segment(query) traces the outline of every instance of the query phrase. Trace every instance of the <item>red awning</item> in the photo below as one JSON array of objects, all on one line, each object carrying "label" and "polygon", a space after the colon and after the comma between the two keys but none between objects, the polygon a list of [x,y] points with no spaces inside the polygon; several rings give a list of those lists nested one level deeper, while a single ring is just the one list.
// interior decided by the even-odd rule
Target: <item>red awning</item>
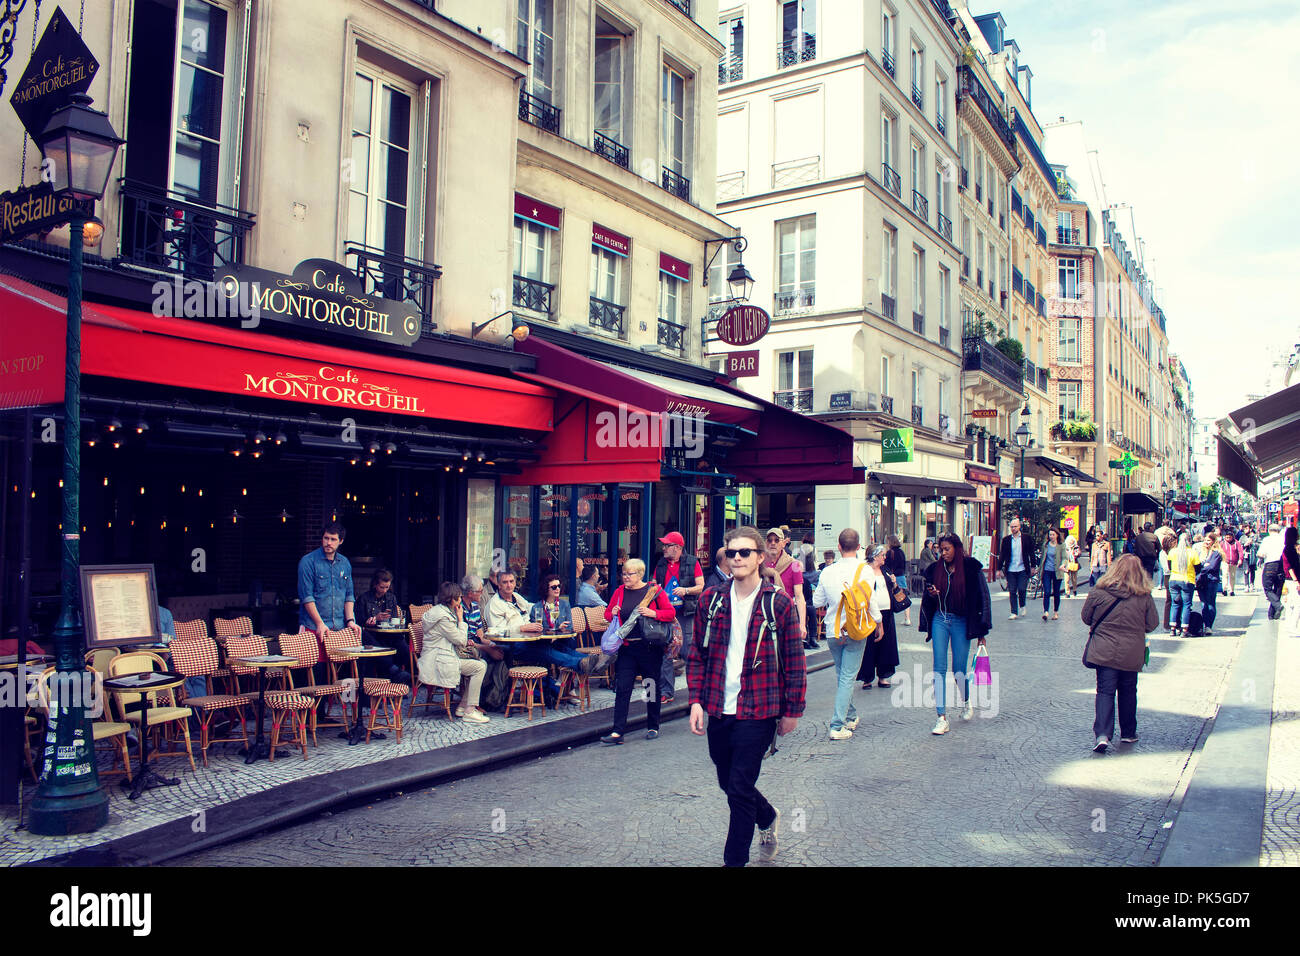
[{"label": "red awning", "polygon": [[[385,412],[451,421],[507,423],[522,430],[551,431],[554,414],[554,392],[543,385],[418,359],[391,357],[183,319],[157,318],[139,310],[89,303],[83,306],[81,373],[177,387],[270,398],[319,406]],[[66,300],[36,289],[37,298],[12,279],[0,281],[0,310],[6,329],[24,319],[42,327],[41,337],[50,356],[55,339],[61,346],[65,333]],[[58,395],[43,394],[45,402],[62,399],[62,347],[58,348]],[[0,395],[14,387],[0,377]],[[8,352],[10,332],[6,332],[4,352]]]},{"label": "red awning", "polygon": [[614,368],[533,336],[516,347],[538,358],[535,379],[599,400],[615,410],[620,404],[655,415],[665,412],[702,417],[705,422],[739,426],[754,434],[743,435],[723,460],[712,462],[721,471],[735,475],[740,482],[760,484],[838,484],[862,482],[863,471],[853,466],[853,439],[847,432],[757,398],[725,384],[702,385],[683,381],[675,391],[673,382],[658,375]]}]

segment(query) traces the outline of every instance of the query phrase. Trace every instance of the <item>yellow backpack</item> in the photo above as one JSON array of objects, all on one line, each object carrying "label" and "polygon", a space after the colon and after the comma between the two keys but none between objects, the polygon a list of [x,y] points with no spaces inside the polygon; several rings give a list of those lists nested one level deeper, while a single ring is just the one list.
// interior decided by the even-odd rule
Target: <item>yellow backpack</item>
[{"label": "yellow backpack", "polygon": [[857,566],[852,584],[844,590],[835,616],[833,633],[837,636],[843,631],[853,641],[862,641],[874,632],[878,622],[871,616],[870,605],[872,591],[871,582],[860,580],[866,566],[863,562]]}]

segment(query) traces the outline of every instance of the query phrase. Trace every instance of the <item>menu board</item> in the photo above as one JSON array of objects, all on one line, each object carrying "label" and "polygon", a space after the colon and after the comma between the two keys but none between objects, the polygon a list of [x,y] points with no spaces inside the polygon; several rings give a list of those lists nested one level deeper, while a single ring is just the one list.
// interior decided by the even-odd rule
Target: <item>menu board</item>
[{"label": "menu board", "polygon": [[992,543],[992,536],[974,536],[972,539],[970,555],[981,563],[986,570],[989,566]]},{"label": "menu board", "polygon": [[87,648],[156,641],[159,635],[154,566],[150,565],[106,565],[81,567],[81,584]]}]

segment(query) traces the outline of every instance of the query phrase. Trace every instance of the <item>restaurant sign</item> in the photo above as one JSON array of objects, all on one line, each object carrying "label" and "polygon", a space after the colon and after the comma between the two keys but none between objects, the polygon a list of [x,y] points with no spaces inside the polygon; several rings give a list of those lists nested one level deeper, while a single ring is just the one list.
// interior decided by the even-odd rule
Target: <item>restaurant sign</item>
[{"label": "restaurant sign", "polygon": [[33,234],[45,232],[69,222],[74,212],[83,217],[88,218],[93,215],[93,202],[79,201],[67,193],[55,195],[52,183],[43,182],[35,185],[0,194],[0,243],[13,241]]},{"label": "restaurant sign", "polygon": [[216,282],[226,296],[251,306],[258,318],[299,327],[316,328],[331,333],[409,347],[420,338],[421,312],[414,303],[383,298],[366,292],[360,279],[341,264],[322,259],[307,259],[298,264],[291,276],[243,265],[235,265],[217,273]]},{"label": "restaurant sign", "polygon": [[29,135],[37,141],[55,112],[69,103],[72,95],[86,92],[99,69],[99,64],[60,8],[56,9],[31,57],[27,68],[18,80],[10,102]]},{"label": "restaurant sign", "polygon": [[754,344],[766,334],[770,327],[770,317],[766,311],[756,306],[742,305],[728,309],[718,320],[714,332],[721,341],[734,346],[745,346]]},{"label": "restaurant sign", "polygon": [[884,429],[882,433],[882,463],[892,463],[911,462],[913,458],[914,436],[914,429],[909,427],[896,429]]}]

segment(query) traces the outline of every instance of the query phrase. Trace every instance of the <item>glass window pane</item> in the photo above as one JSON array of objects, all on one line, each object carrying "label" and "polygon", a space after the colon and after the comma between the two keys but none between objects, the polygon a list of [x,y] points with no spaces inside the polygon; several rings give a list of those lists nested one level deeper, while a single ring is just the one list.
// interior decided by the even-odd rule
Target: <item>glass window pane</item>
[{"label": "glass window pane", "polygon": [[373,81],[358,73],[355,78],[354,91],[353,118],[353,130],[369,134],[371,129],[372,111]]},{"label": "glass window pane", "polygon": [[778,390],[788,390],[793,387],[794,359],[794,353],[790,352],[783,352],[778,354]]},{"label": "glass window pane", "polygon": [[178,132],[176,141],[173,188],[191,198],[207,204],[215,203],[217,199],[218,175],[218,144]]},{"label": "glass window pane", "polygon": [[182,34],[180,41],[181,60],[202,66],[223,74],[225,65],[227,12],[199,0],[186,0],[184,7]]},{"label": "glass window pane", "polygon": [[356,191],[349,191],[348,239],[356,243],[367,244],[367,219],[368,201],[365,195]]},{"label": "glass window pane", "polygon": [[179,72],[178,85],[177,125],[179,130],[186,131],[212,139],[220,139],[221,132],[223,79],[221,75],[210,73],[182,62]]},{"label": "glass window pane", "polygon": [[812,350],[804,350],[799,353],[799,382],[798,387],[803,388],[810,388],[812,384],[813,368],[812,364],[813,354]]},{"label": "glass window pane", "polygon": [[406,205],[409,174],[409,154],[406,150],[384,144],[380,144],[377,192],[378,196],[391,202]]},{"label": "glass window pane", "polygon": [[410,116],[411,104],[410,97],[389,87],[383,87],[383,114],[381,122],[382,136],[386,141],[403,148],[408,148],[410,144]]},{"label": "glass window pane", "polygon": [[353,187],[368,193],[370,189],[370,138],[364,134],[354,133],[352,139],[352,165],[351,174]]},{"label": "glass window pane", "polygon": [[379,202],[376,214],[381,218],[378,224],[381,234],[380,247],[390,255],[405,256],[405,246],[407,217],[405,208],[384,202]]}]

